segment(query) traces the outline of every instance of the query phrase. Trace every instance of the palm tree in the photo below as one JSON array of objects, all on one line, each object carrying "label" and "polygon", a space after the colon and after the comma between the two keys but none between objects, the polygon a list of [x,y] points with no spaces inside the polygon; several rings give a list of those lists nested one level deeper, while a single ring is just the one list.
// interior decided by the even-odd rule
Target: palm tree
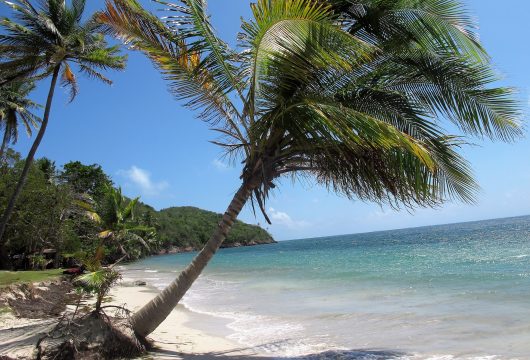
[{"label": "palm tree", "polygon": [[[173,4],[160,1],[170,12],[163,22],[144,10],[136,0],[112,0],[98,19],[130,47],[144,52],[170,83],[172,93],[188,107],[199,111],[198,117],[210,123],[221,136],[213,142],[222,146],[233,160],[242,160],[241,183],[213,235],[193,260],[166,289],[132,316],[132,325],[138,335],[147,336],[163,321],[201,273],[222,243],[242,208],[249,200],[265,213],[265,201],[279,179],[286,176],[308,177],[342,195],[399,208],[432,207],[451,199],[473,202],[477,187],[467,163],[457,152],[466,142],[466,134],[511,140],[521,134],[518,105],[511,97],[511,89],[491,86],[496,79],[487,56],[473,31],[473,23],[456,0],[390,0],[259,0],[252,5],[253,19],[242,23],[242,32],[239,36],[241,51],[236,53],[216,35],[206,12],[205,0],[188,0]],[[440,126],[444,118],[453,121],[461,131],[461,136],[446,134]]]},{"label": "palm tree", "polygon": [[70,88],[71,101],[78,92],[77,80],[71,65],[75,64],[81,73],[109,84],[112,82],[99,71],[109,69],[123,69],[125,65],[125,57],[118,54],[120,48],[116,46],[109,47],[99,30],[100,25],[92,18],[85,22],[81,22],[85,6],[85,0],[72,0],[70,6],[63,0],[44,0],[38,2],[39,7],[33,6],[30,0],[3,1],[12,8],[14,13],[13,19],[4,18],[1,23],[4,33],[0,35],[0,83],[5,85],[15,81],[22,81],[27,78],[43,79],[51,76],[51,81],[42,122],[38,133],[29,152],[19,180],[0,221],[0,247],[3,243],[2,238],[7,224],[13,212],[16,201],[25,183],[27,175],[35,154],[47,128],[55,88],[60,75],[62,84]]},{"label": "palm tree", "polygon": [[14,82],[0,87],[0,127],[4,132],[0,149],[0,159],[2,159],[5,150],[9,143],[15,144],[18,139],[18,128],[21,123],[23,126],[30,137],[32,133],[32,128],[36,128],[40,122],[40,118],[30,111],[40,106],[28,98],[29,93],[36,87],[31,82],[21,83]]},{"label": "palm tree", "polygon": [[[139,225],[135,219],[135,210],[140,197],[130,200],[122,195],[121,187],[117,189],[106,184],[100,204],[95,204],[88,194],[78,194],[74,205],[75,213],[84,215],[97,223],[102,229],[98,234],[99,241],[93,253],[80,252],[75,255],[89,271],[78,279],[86,292],[96,294],[95,308],[94,313],[99,314],[101,307],[102,301],[114,283],[119,279],[120,275],[113,269],[123,258],[129,258],[129,254],[124,247],[124,243],[139,242],[149,251],[149,246],[146,241],[136,233],[154,233],[154,229],[147,226]],[[123,256],[115,261],[111,266],[103,267],[102,261],[105,257],[105,247],[109,242],[119,248]]]},{"label": "palm tree", "polygon": [[121,188],[116,189],[108,184],[105,190],[103,199],[97,207],[95,214],[92,218],[97,220],[102,229],[97,236],[101,239],[108,240],[117,245],[124,257],[129,258],[129,253],[124,249],[124,244],[128,242],[138,242],[148,251],[151,249],[144,239],[137,233],[154,232],[153,228],[141,225],[136,221],[134,212],[139,200],[139,197],[129,200],[122,194]]}]

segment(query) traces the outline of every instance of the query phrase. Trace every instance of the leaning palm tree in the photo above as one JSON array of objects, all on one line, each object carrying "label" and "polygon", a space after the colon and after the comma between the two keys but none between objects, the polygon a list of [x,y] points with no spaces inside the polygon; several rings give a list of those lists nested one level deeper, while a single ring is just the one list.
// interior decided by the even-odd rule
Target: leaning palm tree
[{"label": "leaning palm tree", "polygon": [[52,76],[41,126],[29,152],[19,180],[0,221],[0,247],[3,243],[2,238],[7,224],[13,212],[16,201],[24,185],[35,154],[47,128],[55,88],[60,76],[63,84],[69,87],[72,101],[78,91],[77,81],[73,69],[74,63],[80,72],[109,84],[112,82],[99,71],[109,69],[123,69],[125,65],[125,57],[118,54],[119,50],[117,46],[109,47],[99,30],[100,25],[92,18],[83,23],[82,18],[85,6],[85,0],[72,0],[70,7],[65,0],[43,0],[37,2],[38,6],[34,6],[30,0],[3,1],[13,9],[14,18],[4,18],[1,23],[3,30],[0,38],[0,84],[5,85],[15,81],[23,81],[28,78],[43,79]]},{"label": "leaning palm tree", "polygon": [[[213,235],[193,260],[166,289],[132,316],[133,329],[142,337],[151,333],[167,316],[184,295],[219,248],[244,205],[249,201],[265,215],[265,201],[279,179],[286,176],[308,177],[342,195],[399,208],[432,207],[451,199],[473,202],[477,187],[467,163],[458,153],[458,148],[467,142],[466,134],[511,140],[520,135],[518,104],[511,98],[511,89],[492,87],[495,77],[486,54],[473,31],[473,24],[456,0],[334,0],[259,0],[252,6],[253,18],[242,23],[239,52],[232,51],[216,34],[209,20],[205,0],[187,0],[174,4],[162,2],[168,11],[168,16],[161,20],[142,9],[136,0],[108,0],[106,9],[98,18],[130,47],[144,52],[170,83],[170,91],[188,107],[197,110],[200,118],[209,122],[221,137],[213,142],[225,148],[228,157],[242,162],[241,183]],[[460,127],[459,135],[447,135],[440,125],[445,118]]]},{"label": "leaning palm tree", "polygon": [[10,143],[13,144],[18,140],[18,129],[21,124],[24,127],[28,135],[31,136],[33,128],[37,128],[40,122],[40,118],[31,112],[40,106],[28,98],[29,93],[35,88],[34,84],[30,82],[22,83],[14,82],[0,87],[0,128],[4,133],[2,137],[2,142],[0,146],[0,159],[2,159],[5,149]]}]

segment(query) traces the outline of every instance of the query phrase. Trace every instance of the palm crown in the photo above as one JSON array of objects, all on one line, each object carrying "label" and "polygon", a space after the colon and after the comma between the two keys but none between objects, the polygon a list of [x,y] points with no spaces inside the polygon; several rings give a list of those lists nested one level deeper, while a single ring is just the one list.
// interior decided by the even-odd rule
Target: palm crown
[{"label": "palm crown", "polygon": [[276,178],[284,174],[312,175],[321,183],[347,196],[397,205],[433,206],[451,197],[472,202],[476,186],[466,162],[456,151],[465,138],[445,134],[439,120],[446,118],[452,121],[466,134],[511,140],[520,133],[517,104],[511,98],[511,89],[487,87],[497,79],[488,62],[488,57],[473,32],[473,24],[457,2],[448,0],[404,1],[358,1],[262,0],[252,5],[253,19],[243,23],[240,38],[241,51],[237,54],[216,36],[205,11],[205,2],[196,0],[173,4],[157,1],[167,6],[170,12],[164,23],[143,10],[135,0],[116,0],[98,17],[131,46],[148,54],[170,82],[172,92],[188,106],[201,111],[199,117],[212,123],[223,139],[216,142],[233,155],[242,155],[245,165],[242,177],[253,186],[255,198],[261,205]]},{"label": "palm crown", "polygon": [[156,231],[153,228],[141,225],[134,221],[135,217],[134,212],[139,200],[139,197],[129,200],[122,194],[121,188],[116,189],[109,185],[105,188],[105,195],[95,214],[95,218],[100,224],[102,229],[97,236],[101,239],[110,239],[118,246],[124,256],[129,256],[124,247],[124,243],[129,241],[138,242],[148,251],[150,250],[149,246],[143,238],[136,233],[148,233]]},{"label": "palm crown", "polygon": [[70,7],[65,0],[47,0],[39,2],[39,7],[34,7],[29,0],[15,0],[14,2],[3,1],[14,9],[15,16],[13,19],[3,18],[1,24],[5,31],[0,36],[0,82],[6,82],[27,77],[43,78],[51,75],[56,66],[62,66],[62,83],[70,87],[72,99],[76,96],[78,90],[76,77],[70,64],[75,63],[80,72],[108,83],[111,83],[100,71],[108,69],[124,69],[125,58],[118,55],[119,46],[108,46],[103,36],[99,31],[100,25],[92,18],[85,22],[81,21],[85,6],[85,0],[72,0]]},{"label": "palm crown", "polygon": [[100,202],[96,206],[90,195],[86,194],[79,194],[79,198],[75,202],[77,211],[81,211],[81,213],[98,224],[100,228],[98,235],[100,241],[98,247],[104,248],[104,240],[110,240],[118,247],[124,256],[129,257],[124,247],[125,242],[139,242],[149,251],[149,246],[143,238],[137,234],[141,233],[154,234],[155,228],[138,224],[135,218],[135,209],[139,201],[139,197],[129,200],[122,193],[121,188],[115,188],[110,185],[106,185]]}]

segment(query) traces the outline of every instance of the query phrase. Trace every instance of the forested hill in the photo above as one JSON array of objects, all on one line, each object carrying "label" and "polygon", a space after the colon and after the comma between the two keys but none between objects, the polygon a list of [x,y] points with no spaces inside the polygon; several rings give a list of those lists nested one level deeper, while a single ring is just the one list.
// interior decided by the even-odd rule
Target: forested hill
[{"label": "forested hill", "polygon": [[[164,246],[170,245],[182,248],[191,247],[195,249],[201,248],[213,233],[223,214],[221,214],[193,207],[185,206],[187,207],[173,207],[162,210],[156,213],[158,235]],[[260,227],[255,225],[251,225],[237,220],[222,247],[228,247],[254,245],[271,243],[275,242],[269,233]]]},{"label": "forested hill", "polygon": [[[34,161],[16,207],[6,229],[5,242],[0,245],[0,268],[43,268],[50,265],[50,261],[58,263],[59,259],[83,258],[93,255],[98,246],[102,246],[104,253],[104,263],[110,264],[123,257],[130,261],[153,254],[200,249],[213,233],[221,218],[220,214],[192,207],[174,207],[158,211],[150,206],[125,196],[98,164],[86,165],[78,161],[69,162],[58,168],[52,160],[42,158]],[[24,165],[24,159],[11,149],[7,149],[0,161],[0,212],[6,208],[9,197],[19,178]],[[237,221],[225,242],[225,246],[244,246],[275,242],[264,229]],[[47,256],[45,250],[55,255]]]},{"label": "forested hill", "polygon": [[[192,249],[196,250],[201,248],[213,233],[223,214],[217,213],[190,206],[176,207],[171,207],[157,211],[151,207],[145,204],[139,202],[137,212],[151,218],[150,220],[157,229],[157,235],[164,251],[179,251]],[[247,224],[241,221],[237,220],[229,234],[228,238],[223,242],[223,247],[232,247],[274,243],[272,236],[264,229],[256,225]]]}]

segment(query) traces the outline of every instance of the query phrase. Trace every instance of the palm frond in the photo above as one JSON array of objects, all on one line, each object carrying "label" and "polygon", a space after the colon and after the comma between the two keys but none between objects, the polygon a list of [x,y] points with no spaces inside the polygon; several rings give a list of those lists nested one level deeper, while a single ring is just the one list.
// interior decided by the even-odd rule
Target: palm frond
[{"label": "palm frond", "polygon": [[[72,100],[78,91],[72,63],[78,63],[83,72],[99,79],[107,78],[94,69],[105,70],[119,70],[124,68],[127,57],[119,55],[119,46],[109,46],[100,32],[101,25],[92,18],[83,23],[82,19],[86,0],[72,0],[70,4],[62,0],[48,0],[39,2],[39,6],[33,6],[31,0],[15,0],[9,1],[3,0],[13,9],[13,16],[3,19],[0,24],[2,31],[0,38],[0,85],[30,77],[39,80],[50,75],[56,66],[65,63],[62,76],[63,84],[69,86]],[[87,67],[94,71],[86,70]]]},{"label": "palm frond", "polygon": [[[205,55],[201,53],[205,48],[195,44],[189,44],[190,33],[175,32],[165,26],[165,24],[152,15],[143,10],[136,0],[117,0],[112,3],[108,1],[104,12],[99,13],[98,20],[109,27],[108,32],[114,33],[132,48],[144,52],[160,70],[164,76],[170,83],[170,89],[177,99],[186,101],[186,106],[200,111],[199,117],[204,120],[215,124],[222,119],[237,137],[240,142],[244,137],[239,125],[238,112],[233,103],[227,95],[226,83],[220,83],[212,71],[211,59],[205,59]],[[220,71],[217,67],[215,71]]]},{"label": "palm frond", "polygon": [[[130,46],[146,53],[170,83],[170,90],[189,107],[200,111],[199,117],[210,121],[221,138],[212,142],[224,148],[227,156],[241,156],[244,166],[241,177],[252,189],[252,198],[265,215],[265,201],[277,178],[285,175],[314,177],[318,182],[347,197],[389,204],[394,207],[436,206],[449,199],[473,202],[478,189],[468,163],[458,153],[466,143],[468,138],[446,134],[442,126],[444,119],[452,120],[465,136],[485,136],[493,139],[512,140],[521,135],[520,106],[513,98],[512,89],[495,87],[496,78],[487,54],[478,40],[475,23],[458,0],[259,0],[252,6],[252,20],[242,22],[242,32],[239,36],[241,51],[236,55],[216,34],[207,15],[205,0],[186,0],[173,4],[159,0],[169,15],[160,20],[141,8],[137,0],[108,0],[106,10],[97,17]],[[240,101],[241,112],[235,107]]]},{"label": "palm frond", "polygon": [[425,0],[419,1],[397,0],[379,0],[375,1],[349,0],[336,0],[331,2],[335,11],[348,31],[358,37],[382,47],[401,48],[409,46],[416,46],[434,53],[449,51],[465,56],[470,56],[479,61],[487,60],[488,56],[479,42],[476,32],[477,26],[460,2],[456,0]]},{"label": "palm frond", "polygon": [[72,102],[75,98],[78,93],[79,90],[77,80],[68,63],[66,61],[64,64],[62,76],[62,85],[70,89],[70,102]]},{"label": "palm frond", "polygon": [[32,133],[32,130],[37,128],[41,119],[30,111],[41,107],[27,97],[33,90],[36,86],[30,81],[27,82],[15,82],[0,86],[0,129],[4,130],[3,141],[4,145],[10,143],[15,144],[18,139],[18,127],[23,126],[30,137]]}]

